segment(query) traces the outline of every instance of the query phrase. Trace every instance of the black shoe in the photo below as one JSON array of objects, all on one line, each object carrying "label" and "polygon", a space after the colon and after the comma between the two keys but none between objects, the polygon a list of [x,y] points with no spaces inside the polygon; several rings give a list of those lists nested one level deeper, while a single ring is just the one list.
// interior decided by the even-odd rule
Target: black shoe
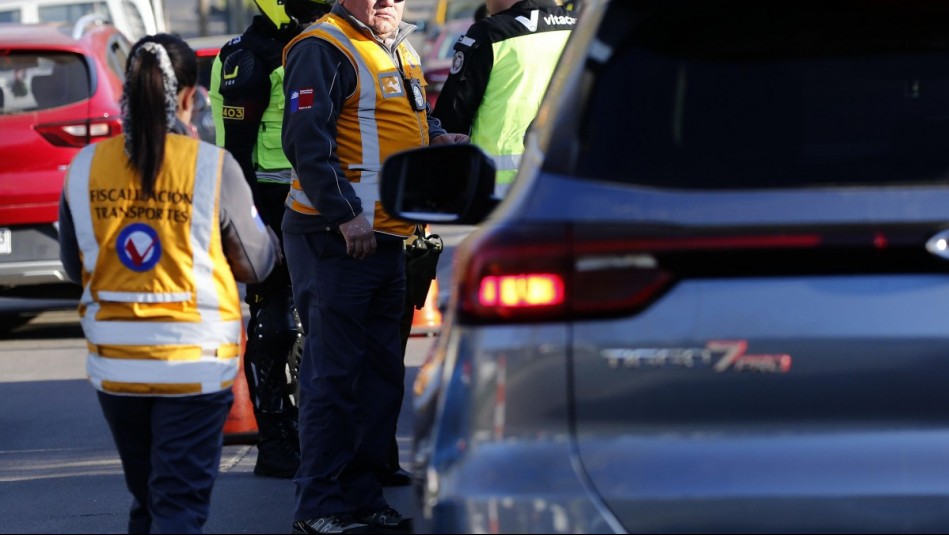
[{"label": "black shoe", "polygon": [[258,454],[254,474],[260,476],[287,479],[293,478],[300,464],[299,439],[293,428],[289,413],[260,413],[256,415],[258,424]]},{"label": "black shoe", "polygon": [[258,455],[253,473],[258,476],[286,479],[293,479],[300,464],[300,457],[290,444],[280,440],[265,441],[258,444]]},{"label": "black shoe", "polygon": [[368,524],[358,522],[348,515],[332,515],[294,522],[292,526],[292,534],[323,533],[369,533],[370,531]]},{"label": "black shoe", "polygon": [[387,472],[383,472],[376,475],[382,485],[386,487],[399,486],[409,486],[412,482],[412,474],[401,468],[396,468],[398,469]]},{"label": "black shoe", "polygon": [[380,528],[398,530],[412,530],[412,518],[406,517],[390,506],[387,506],[381,510],[362,516],[357,517],[357,521],[365,524],[372,528]]}]

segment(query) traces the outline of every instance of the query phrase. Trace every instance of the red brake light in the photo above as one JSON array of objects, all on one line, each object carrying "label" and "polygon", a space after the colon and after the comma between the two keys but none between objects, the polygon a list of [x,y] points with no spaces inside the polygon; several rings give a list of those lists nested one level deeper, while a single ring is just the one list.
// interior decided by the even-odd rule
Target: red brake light
[{"label": "red brake light", "polygon": [[563,277],[558,274],[518,274],[520,275],[486,276],[480,282],[479,299],[481,306],[499,306],[515,308],[520,307],[549,306],[561,304],[565,298]]},{"label": "red brake light", "polygon": [[636,259],[630,260],[624,251],[608,251],[595,247],[595,253],[578,255],[577,235],[571,225],[558,224],[495,228],[475,237],[458,253],[466,269],[460,282],[459,295],[460,320],[474,322],[511,321],[555,321],[577,316],[590,316],[632,311],[647,304],[665,288],[672,277],[657,269],[654,262],[644,264]]},{"label": "red brake light", "polygon": [[808,249],[821,246],[825,238],[817,234],[763,235],[666,235],[630,236],[626,228],[609,225],[560,224],[548,224],[489,227],[470,238],[457,253],[459,265],[465,266],[458,282],[458,320],[463,323],[562,321],[637,313],[661,296],[677,279],[685,257],[687,263],[702,263],[697,254],[705,259],[727,251],[763,251]]},{"label": "red brake light", "polygon": [[117,135],[122,131],[121,122],[116,119],[103,119],[99,120],[91,120],[35,125],[34,129],[53,145],[63,147],[75,147],[80,148],[92,143]]}]

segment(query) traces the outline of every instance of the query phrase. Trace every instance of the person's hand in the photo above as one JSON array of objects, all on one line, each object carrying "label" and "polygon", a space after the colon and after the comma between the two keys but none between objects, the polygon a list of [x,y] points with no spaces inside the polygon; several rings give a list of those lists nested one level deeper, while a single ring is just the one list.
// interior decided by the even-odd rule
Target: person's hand
[{"label": "person's hand", "polygon": [[361,213],[351,220],[347,222],[339,224],[339,228],[345,240],[347,249],[347,254],[357,259],[363,259],[374,253],[376,248],[376,242],[373,231],[365,215]]},{"label": "person's hand", "polygon": [[431,140],[430,145],[460,144],[465,144],[470,142],[470,138],[468,135],[459,133],[446,133]]}]

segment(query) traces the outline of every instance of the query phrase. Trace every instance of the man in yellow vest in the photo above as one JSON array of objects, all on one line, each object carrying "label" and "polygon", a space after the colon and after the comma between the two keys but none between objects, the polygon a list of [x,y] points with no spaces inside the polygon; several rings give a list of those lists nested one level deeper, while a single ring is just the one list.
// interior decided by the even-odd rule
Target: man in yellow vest
[{"label": "man in yellow vest", "polygon": [[535,116],[565,44],[577,21],[576,14],[560,5],[558,0],[486,0],[489,17],[475,22],[457,42],[449,75],[438,97],[433,113],[449,131],[470,133],[472,141],[493,157],[497,171],[495,195],[503,198],[513,181],[524,149],[524,134]]},{"label": "man in yellow vest", "polygon": [[298,36],[285,49],[285,81],[286,99],[283,146],[295,172],[283,221],[284,244],[295,300],[307,335],[300,371],[300,417],[301,465],[295,480],[297,487],[293,529],[294,533],[321,533],[373,529],[407,529],[411,521],[387,504],[375,472],[385,465],[403,399],[403,367],[399,325],[404,305],[404,241],[415,225],[389,216],[378,201],[378,175],[384,159],[396,152],[433,143],[467,142],[467,135],[448,134],[428,114],[420,57],[405,37],[416,28],[401,21],[405,1],[383,0],[339,0],[329,13]]},{"label": "man in yellow vest", "polygon": [[[290,165],[282,151],[281,136],[284,103],[282,55],[284,46],[308,24],[329,10],[331,0],[254,0],[260,12],[243,33],[223,46],[212,67],[210,94],[214,119],[217,145],[226,148],[240,164],[254,195],[254,202],[266,224],[280,237],[280,225],[290,184]],[[302,340],[302,328],[293,305],[289,274],[285,266],[280,264],[262,283],[247,285],[245,299],[249,306],[250,317],[248,323],[244,367],[258,429],[258,453],[254,473],[259,476],[293,478],[299,464],[299,446],[296,426],[297,412],[294,402],[296,377],[294,361],[298,359]]]}]

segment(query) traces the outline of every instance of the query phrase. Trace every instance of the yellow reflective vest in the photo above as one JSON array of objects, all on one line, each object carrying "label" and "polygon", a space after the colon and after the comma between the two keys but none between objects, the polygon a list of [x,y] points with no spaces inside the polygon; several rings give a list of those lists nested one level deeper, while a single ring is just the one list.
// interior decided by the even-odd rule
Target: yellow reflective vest
[{"label": "yellow reflective vest", "polygon": [[[379,201],[378,178],[382,163],[390,154],[428,144],[429,134],[426,112],[413,110],[407,95],[411,88],[406,88],[398,65],[380,44],[331,12],[292,40],[284,49],[284,62],[288,50],[299,40],[310,37],[320,38],[330,43],[347,56],[356,70],[357,78],[356,90],[346,100],[340,112],[337,125],[337,155],[347,180],[352,184],[366,211],[374,206],[374,216],[371,222],[375,231],[406,237],[414,231],[414,224],[392,217],[386,213]],[[403,39],[396,49],[404,74],[408,77],[424,82],[420,58],[409,43]],[[299,213],[315,215],[319,213],[305,194],[294,172],[286,207]]]},{"label": "yellow reflective vest", "polygon": [[222,248],[219,218],[220,189],[223,149],[182,135],[170,134],[166,138],[165,159],[152,196],[145,196],[124,152],[124,134],[84,148],[76,156],[67,173],[65,190],[80,252],[83,291],[78,308],[88,346],[87,371],[90,381],[100,391],[121,394],[171,396],[210,393],[230,388],[238,371],[242,325],[238,288]]}]

